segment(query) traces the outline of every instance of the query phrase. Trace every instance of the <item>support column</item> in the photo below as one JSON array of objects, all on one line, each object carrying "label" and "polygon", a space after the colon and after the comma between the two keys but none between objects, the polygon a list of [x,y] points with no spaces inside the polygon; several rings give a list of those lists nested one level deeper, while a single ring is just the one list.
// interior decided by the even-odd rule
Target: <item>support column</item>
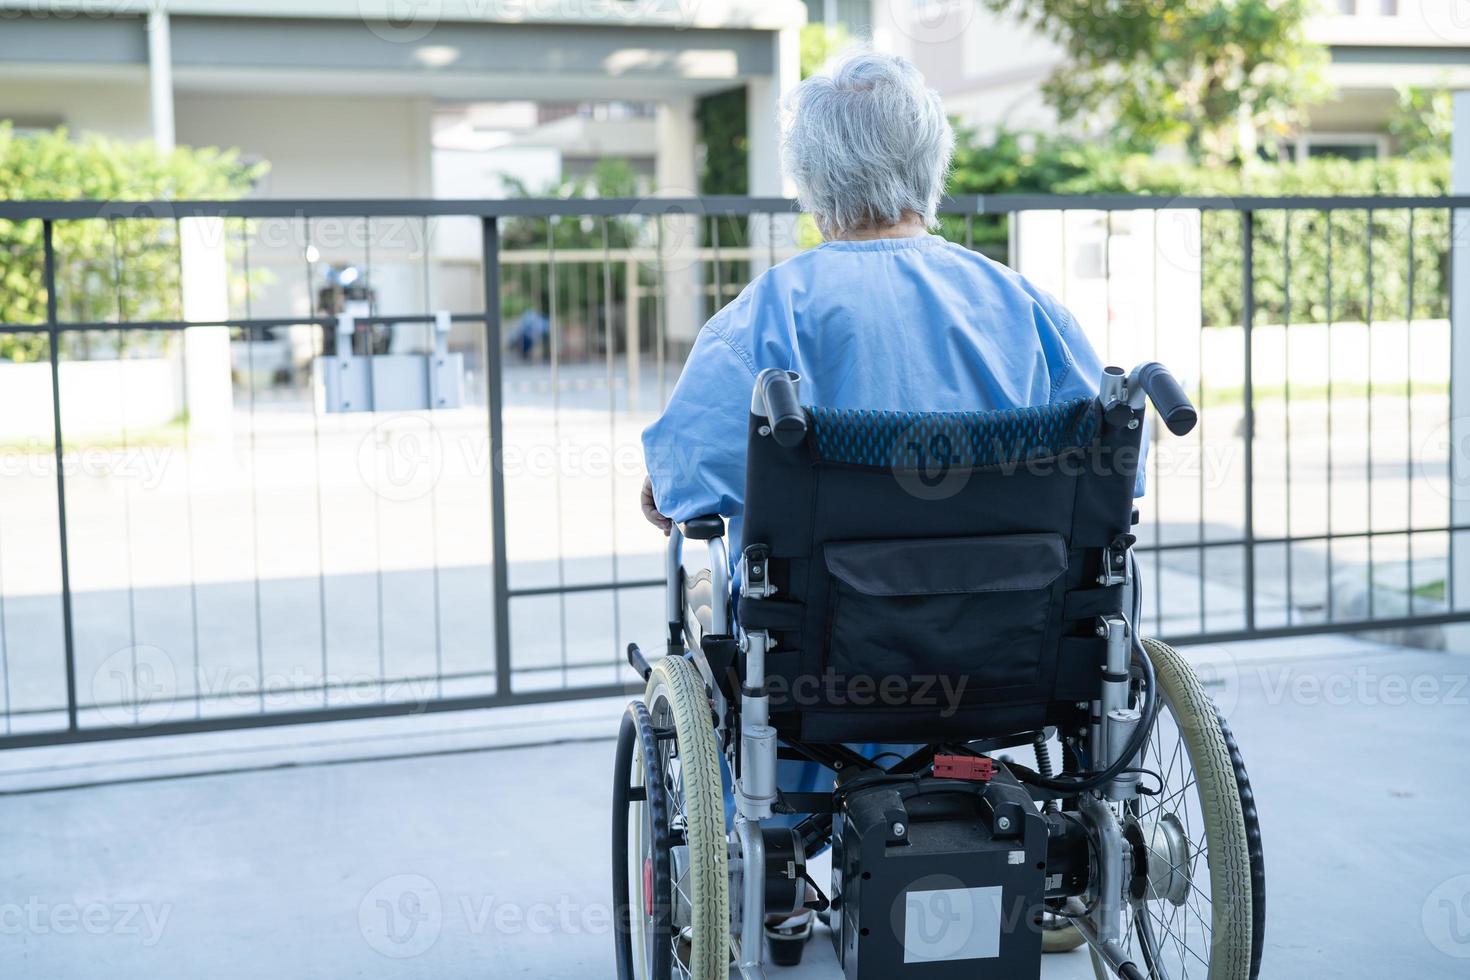
[{"label": "support column", "polygon": [[[227,447],[233,424],[233,398],[229,329],[223,326],[189,327],[183,331],[185,373],[183,381],[190,433],[210,447]],[[214,217],[185,217],[179,221],[182,288],[182,316],[185,321],[220,322],[229,319],[228,284],[229,270],[224,219]]]},{"label": "support column", "polygon": [[[783,100],[800,81],[800,34],[798,28],[785,28],[773,37],[774,54],[772,74],[752,79],[747,86],[748,190],[754,197],[792,197],[796,189],[781,171],[780,158],[781,116]],[[755,216],[750,221],[750,239],[753,250],[752,275],[757,275],[768,266],[772,243],[778,260],[794,249],[797,225],[795,218]]]},{"label": "support column", "polygon": [[[701,216],[679,214],[661,218],[662,253],[660,259],[664,292],[663,303],[667,339],[672,347],[671,356],[678,363],[680,350],[690,345],[707,316],[700,285],[704,280],[699,256]],[[655,172],[658,197],[698,197],[698,176],[696,172],[697,131],[693,97],[677,97],[659,104],[656,117],[657,153]]]},{"label": "support column", "polygon": [[[1458,209],[1451,211],[1451,384],[1448,447],[1428,446],[1428,450],[1448,449],[1449,468],[1450,518],[1453,526],[1470,525],[1470,210]],[[1470,195],[1470,91],[1455,91],[1453,98],[1453,120],[1451,194]],[[1470,532],[1452,532],[1450,539],[1450,586],[1447,595],[1452,610],[1470,610]],[[1452,650],[1470,649],[1470,626],[1447,627],[1447,639]]]},{"label": "support column", "polygon": [[168,153],[175,148],[175,132],[169,13],[156,5],[148,14],[147,28],[151,121],[154,142],[159,152]]}]

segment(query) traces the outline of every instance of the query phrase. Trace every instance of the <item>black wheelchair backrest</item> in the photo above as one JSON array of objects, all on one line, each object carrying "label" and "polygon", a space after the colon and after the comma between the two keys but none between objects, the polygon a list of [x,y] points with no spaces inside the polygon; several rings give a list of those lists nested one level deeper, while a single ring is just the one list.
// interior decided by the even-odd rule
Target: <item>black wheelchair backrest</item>
[{"label": "black wheelchair backrest", "polygon": [[1058,714],[1054,707],[1097,698],[1106,646],[1096,634],[1096,617],[1121,610],[1123,586],[1107,566],[1131,544],[1134,482],[1139,463],[1143,408],[1082,399],[1029,408],[945,414],[803,408],[804,432],[789,422],[779,431],[759,405],[785,406],[788,396],[757,393],[750,419],[743,545],[747,559],[765,562],[774,594],[741,596],[738,613],[742,630],[766,630],[772,641],[765,659],[772,723],[783,737],[808,741],[935,741],[1039,730]]}]

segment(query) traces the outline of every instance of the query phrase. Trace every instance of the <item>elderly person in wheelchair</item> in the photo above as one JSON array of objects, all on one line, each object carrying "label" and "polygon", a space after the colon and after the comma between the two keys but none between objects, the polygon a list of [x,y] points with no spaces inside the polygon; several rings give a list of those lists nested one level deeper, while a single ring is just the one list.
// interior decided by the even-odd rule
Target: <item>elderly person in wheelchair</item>
[{"label": "elderly person in wheelchair", "polygon": [[[1263,880],[1254,805],[1234,738],[1186,661],[1164,644],[1136,636],[1140,595],[1131,550],[1148,398],[1172,432],[1189,432],[1196,414],[1180,387],[1161,365],[1105,369],[1068,310],[1012,270],[931,234],[954,139],[937,96],[901,58],[862,53],[803,83],[792,97],[783,161],[826,241],[764,273],[702,328],[663,416],[646,431],[645,513],[669,535],[666,651],[658,659],[627,651],[648,689],[624,714],[616,761],[613,840],[617,967],[622,978],[765,976],[766,960],[794,963],[815,914],[825,917],[843,973],[857,978],[1039,977],[1041,951],[1088,944],[1097,976],[1255,978],[1262,944]],[[708,567],[692,575],[682,567],[685,541],[703,542]],[[831,882],[816,882],[806,860],[831,847]],[[1017,747],[1035,754],[1035,767],[1013,760]]]}]

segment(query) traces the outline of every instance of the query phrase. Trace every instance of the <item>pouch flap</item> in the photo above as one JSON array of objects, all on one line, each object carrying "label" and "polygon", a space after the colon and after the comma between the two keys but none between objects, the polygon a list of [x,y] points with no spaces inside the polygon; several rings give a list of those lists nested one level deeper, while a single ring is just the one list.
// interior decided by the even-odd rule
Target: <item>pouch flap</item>
[{"label": "pouch flap", "polygon": [[908,596],[1036,590],[1046,588],[1067,570],[1068,558],[1064,540],[1056,533],[1023,534],[971,537],[832,542],[824,546],[825,563],[829,573],[859,593],[871,596]]}]

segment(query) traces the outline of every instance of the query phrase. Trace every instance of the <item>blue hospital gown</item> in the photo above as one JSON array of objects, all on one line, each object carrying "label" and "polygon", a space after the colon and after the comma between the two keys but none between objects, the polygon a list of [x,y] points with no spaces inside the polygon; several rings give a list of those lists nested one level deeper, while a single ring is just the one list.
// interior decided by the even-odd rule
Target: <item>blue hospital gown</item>
[{"label": "blue hospital gown", "polygon": [[[841,409],[963,411],[1032,406],[1096,395],[1103,364],[1071,314],[1055,299],[1006,266],[934,235],[909,238],[827,242],[768,269],[706,323],[698,336],[664,413],[642,434],[645,456],[659,512],[678,521],[713,512],[728,518],[730,556],[739,554],[748,415],[754,378],[763,368],[783,368],[800,373],[802,403]],[[782,787],[811,786],[820,776],[811,763],[799,774],[783,764]],[[1136,493],[1143,491],[1142,463]]]}]

